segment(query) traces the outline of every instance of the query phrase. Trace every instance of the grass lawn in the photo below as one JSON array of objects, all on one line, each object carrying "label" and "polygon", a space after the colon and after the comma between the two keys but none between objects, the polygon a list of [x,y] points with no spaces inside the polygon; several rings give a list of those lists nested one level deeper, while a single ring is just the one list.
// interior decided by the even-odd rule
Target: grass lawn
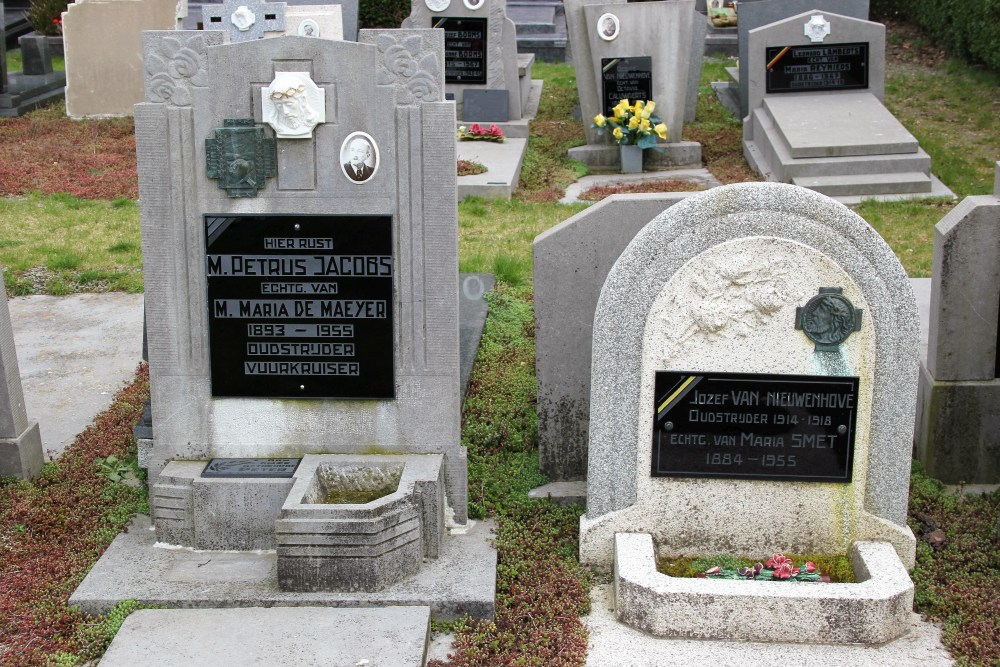
[{"label": "grass lawn", "polygon": [[[450,627],[457,633],[453,666],[533,665],[582,666],[588,638],[579,617],[587,611],[590,575],[576,560],[578,509],[527,501],[525,491],[544,482],[537,464],[531,242],[536,235],[586,207],[557,204],[565,186],[587,171],[566,157],[567,148],[583,143],[583,127],[571,117],[577,99],[572,67],[537,63],[534,75],[545,80],[542,103],[530,137],[519,190],[512,201],[469,199],[459,204],[460,270],[494,272],[499,280],[463,413],[462,442],[468,447],[470,515],[498,519],[497,617],[490,623],[464,619]],[[148,374],[141,368],[136,379],[74,444],[33,483],[0,479],[0,665],[75,665],[99,656],[134,603],[126,601],[110,615],[90,618],[66,606],[68,595],[132,513],[149,510],[145,492],[116,482],[116,472],[136,469],[135,445],[128,427],[137,418],[148,392]],[[131,120],[68,121],[60,105],[17,119],[0,119],[0,257],[9,294],[64,294],[77,291],[142,291],[141,256],[133,132]],[[932,524],[945,532],[938,549],[920,539],[915,573],[917,611],[943,623],[945,643],[962,664],[1000,664],[1000,494],[960,498],[915,471],[912,479],[910,525],[919,536]],[[1000,80],[995,74],[953,62],[909,27],[889,25],[886,103],[931,155],[935,173],[960,196],[992,192],[994,160],[1000,155]],[[911,276],[929,276],[934,226],[956,203],[926,199],[896,203],[865,202],[855,209],[885,237]],[[685,139],[701,141],[706,167],[724,183],[757,180],[742,158],[740,124],[717,103],[708,83],[724,77],[725,61],[707,60],[702,75],[697,122],[685,126]]]}]

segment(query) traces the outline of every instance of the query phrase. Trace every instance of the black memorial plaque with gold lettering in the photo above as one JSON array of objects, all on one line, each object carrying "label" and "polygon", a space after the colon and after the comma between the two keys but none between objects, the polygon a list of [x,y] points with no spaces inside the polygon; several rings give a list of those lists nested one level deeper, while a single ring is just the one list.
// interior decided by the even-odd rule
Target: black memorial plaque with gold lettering
[{"label": "black memorial plaque with gold lettering", "polygon": [[485,84],[487,80],[487,20],[479,18],[461,18],[443,17],[433,21],[433,28],[443,28],[445,32],[445,83]]},{"label": "black memorial plaque with gold lettering", "polygon": [[810,92],[834,90],[867,89],[869,85],[868,77],[869,43],[845,43],[809,46],[766,47],[766,93]]},{"label": "black memorial plaque with gold lettering", "polygon": [[394,398],[392,217],[388,216],[308,216],[286,215],[236,216],[206,215],[208,322],[213,396],[364,399]]},{"label": "black memorial plaque with gold lettering", "polygon": [[624,57],[622,58],[604,58],[601,62],[603,113],[609,117],[613,115],[612,109],[623,99],[628,99],[632,105],[637,100],[649,101],[653,99],[652,84],[652,57]]},{"label": "black memorial plaque with gold lettering", "polygon": [[654,417],[652,440],[652,476],[733,478],[825,482],[851,482],[859,379],[851,377],[678,372],[656,371]]}]

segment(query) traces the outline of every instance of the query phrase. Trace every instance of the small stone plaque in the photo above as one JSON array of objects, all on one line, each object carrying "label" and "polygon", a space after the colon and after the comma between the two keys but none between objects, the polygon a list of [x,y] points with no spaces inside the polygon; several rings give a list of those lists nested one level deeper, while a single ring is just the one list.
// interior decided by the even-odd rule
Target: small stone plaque
[{"label": "small stone plaque", "polygon": [[869,43],[844,43],[807,46],[766,47],[766,93],[812,92],[834,90],[868,89],[868,78]]},{"label": "small stone plaque", "polygon": [[485,84],[487,79],[487,20],[482,18],[463,18],[443,17],[433,21],[433,27],[445,29],[445,83]]},{"label": "small stone plaque", "polygon": [[858,397],[858,377],[849,377],[678,372],[657,371],[655,381],[652,469],[651,476],[728,478],[828,482],[851,482]]},{"label": "small stone plaque", "polygon": [[632,104],[637,100],[649,101],[653,98],[652,89],[652,57],[629,57],[627,58],[605,58],[601,60],[602,97],[604,109],[603,113],[607,116],[613,116],[613,107],[617,105],[621,99],[628,99]]},{"label": "small stone plaque", "polygon": [[302,459],[299,458],[219,458],[209,461],[202,473],[201,477],[212,478],[291,478]]},{"label": "small stone plaque", "polygon": [[505,122],[509,120],[509,90],[502,90],[466,89],[463,93],[463,112],[462,119],[466,122]]}]

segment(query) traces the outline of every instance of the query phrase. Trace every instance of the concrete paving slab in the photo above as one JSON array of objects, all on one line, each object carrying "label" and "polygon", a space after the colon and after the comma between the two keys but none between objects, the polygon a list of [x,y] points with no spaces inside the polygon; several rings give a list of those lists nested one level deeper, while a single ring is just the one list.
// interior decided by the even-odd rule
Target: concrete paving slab
[{"label": "concrete paving slab", "polygon": [[507,138],[502,144],[482,141],[462,141],[457,143],[457,159],[481,163],[489,169],[483,174],[458,177],[457,198],[461,200],[469,196],[477,196],[485,198],[510,199],[513,192],[517,189],[520,171],[527,145],[527,139]]},{"label": "concrete paving slab", "polygon": [[910,632],[894,641],[879,646],[776,643],[672,639],[656,638],[618,622],[613,614],[614,595],[612,583],[593,585],[591,592],[591,613],[583,619],[589,634],[588,654],[586,663],[587,667],[688,667],[692,665],[711,665],[715,667],[788,667],[792,665],[808,665],[812,667],[881,667],[885,665],[918,665],[932,667],[954,664],[940,641],[940,629],[912,614]]},{"label": "concrete paving slab", "polygon": [[763,102],[780,133],[788,144],[791,156],[795,158],[867,155],[880,155],[917,152],[919,143],[872,93],[836,95],[792,95],[767,97]]},{"label": "concrete paving slab", "polygon": [[215,667],[222,665],[303,667],[418,666],[425,665],[430,613],[429,607],[389,607],[377,609],[345,609],[314,607],[279,608],[238,609],[184,609],[140,610],[128,616],[100,663],[104,667],[173,667],[177,665]]},{"label": "concrete paving slab", "polygon": [[45,295],[11,298],[9,305],[28,418],[39,421],[43,449],[47,460],[59,455],[91,422],[94,416],[108,407],[114,394],[133,377],[142,355],[143,294],[105,293],[57,297]]},{"label": "concrete paving slab", "polygon": [[453,534],[443,540],[439,559],[426,561],[418,574],[378,592],[286,592],[277,589],[277,557],[275,551],[235,552],[196,551],[179,547],[155,546],[155,532],[150,528],[150,518],[139,514],[133,521],[128,531],[119,535],[72,595],[69,602],[87,613],[105,613],[122,599],[135,599],[140,602],[174,608],[198,608],[280,606],[372,607],[377,606],[429,606],[434,619],[452,619],[466,613],[479,618],[493,617],[496,575],[496,552],[490,541],[494,524],[490,522],[475,523],[463,534]]}]

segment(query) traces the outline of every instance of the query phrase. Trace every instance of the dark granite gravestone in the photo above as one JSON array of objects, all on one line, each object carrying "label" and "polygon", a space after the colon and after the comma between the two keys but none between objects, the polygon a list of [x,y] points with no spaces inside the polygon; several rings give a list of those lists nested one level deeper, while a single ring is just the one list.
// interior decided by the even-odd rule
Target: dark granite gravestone
[{"label": "dark granite gravestone", "polygon": [[613,115],[612,109],[622,99],[647,101],[653,99],[652,82],[652,58],[647,56],[640,57],[614,58],[602,58],[601,63],[602,97],[604,109],[603,113],[607,116]]},{"label": "dark granite gravestone", "polygon": [[43,36],[32,35],[34,36],[22,36],[19,41],[22,57],[22,70],[25,75],[45,75],[53,73],[52,56],[48,39]]},{"label": "dark granite gravestone", "polygon": [[485,84],[487,80],[487,20],[479,18],[464,18],[442,17],[433,22],[434,27],[445,30],[445,83]]},{"label": "dark granite gravestone", "polygon": [[393,259],[390,216],[282,216],[206,216],[209,330],[212,396],[343,398],[356,399],[395,398],[393,345]]},{"label": "dark granite gravestone", "polygon": [[[17,117],[50,101],[64,97],[65,72],[52,72],[51,55],[47,38],[38,36],[21,36],[18,41],[24,55],[24,70],[19,73],[8,73],[6,65],[6,52],[0,58],[0,117]],[[6,46],[5,22],[3,3],[0,1],[0,42]]]},{"label": "dark granite gravestone", "polygon": [[6,38],[5,29],[6,25],[5,20],[4,3],[0,0],[0,45],[3,45],[2,53],[0,59],[0,94],[6,93],[7,83],[6,45]]},{"label": "dark granite gravestone", "polygon": [[493,90],[467,89],[463,95],[464,102],[463,109],[463,121],[474,122],[505,122],[509,120],[509,90]]},{"label": "dark granite gravestone", "polygon": [[685,373],[656,371],[651,474],[656,477],[692,477],[742,479],[758,479],[846,483],[851,481],[857,411],[858,377],[844,377],[718,373]]},{"label": "dark granite gravestone", "polygon": [[801,46],[771,46],[766,48],[766,90],[767,94],[789,92],[814,92],[835,90],[868,89],[868,67],[869,43],[836,43]]}]

